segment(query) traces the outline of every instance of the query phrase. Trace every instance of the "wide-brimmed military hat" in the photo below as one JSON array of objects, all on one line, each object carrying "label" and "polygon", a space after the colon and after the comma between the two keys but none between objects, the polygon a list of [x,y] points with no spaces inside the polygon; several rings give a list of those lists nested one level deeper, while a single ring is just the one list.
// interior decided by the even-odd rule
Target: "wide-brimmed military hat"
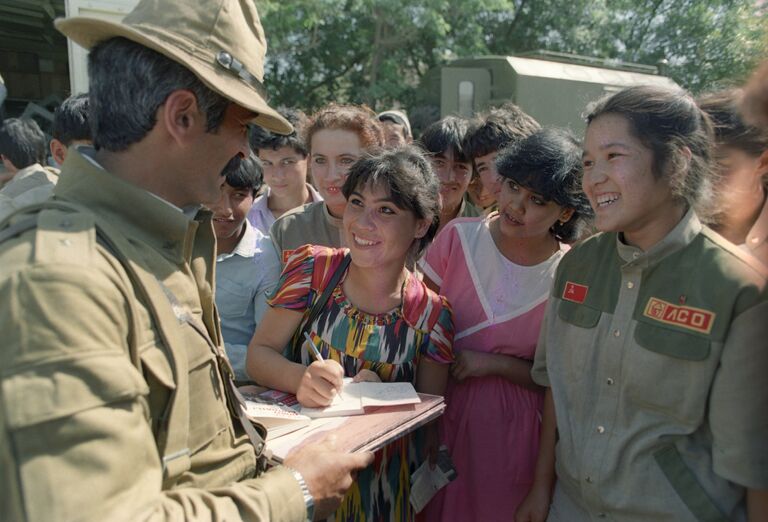
[{"label": "wide-brimmed military hat", "polygon": [[235,103],[256,113],[253,122],[277,133],[290,134],[293,129],[290,123],[268,105],[263,84],[264,59],[266,52],[266,38],[253,0],[143,0],[120,23],[88,17],[75,17],[55,20],[55,27],[71,40],[88,49],[100,42],[115,37],[124,37],[156,51],[181,64],[191,71],[209,88]]}]

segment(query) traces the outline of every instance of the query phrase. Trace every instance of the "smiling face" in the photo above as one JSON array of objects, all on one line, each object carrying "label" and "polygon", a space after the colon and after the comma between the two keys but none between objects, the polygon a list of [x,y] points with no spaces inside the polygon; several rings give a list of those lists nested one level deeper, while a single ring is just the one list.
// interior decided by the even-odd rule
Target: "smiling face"
[{"label": "smiling face", "polygon": [[431,157],[433,168],[439,179],[440,183],[440,194],[443,208],[452,211],[457,211],[466,192],[471,179],[472,167],[470,162],[465,162],[455,159],[454,152],[451,148]]},{"label": "smiling face", "polygon": [[214,204],[210,205],[210,208],[213,213],[213,224],[216,237],[220,241],[230,239],[238,239],[243,228],[247,214],[253,204],[254,198],[252,189],[248,188],[239,188],[233,187],[225,182],[221,188],[219,200]]},{"label": "smiling face", "polygon": [[342,129],[323,129],[314,133],[311,138],[310,149],[310,167],[316,186],[332,215],[339,217],[344,213],[344,209],[347,203],[341,189],[347,177],[349,168],[354,164],[363,152],[360,139],[357,133]]},{"label": "smiling face", "polygon": [[664,237],[681,219],[685,209],[673,196],[669,185],[665,177],[657,178],[652,171],[653,153],[631,131],[630,122],[623,116],[609,113],[599,116],[590,123],[586,131],[583,161],[584,167],[583,188],[595,213],[595,224],[599,230],[622,232],[627,243],[646,250]]},{"label": "smiling face", "polygon": [[346,244],[349,246],[353,264],[367,268],[404,267],[409,251],[415,240],[424,236],[429,228],[429,223],[423,219],[418,219],[412,211],[402,209],[396,206],[385,188],[379,185],[373,187],[367,186],[359,187],[351,193],[343,217],[343,226]]},{"label": "smiling face", "polygon": [[259,149],[258,156],[262,162],[264,181],[270,188],[271,192],[280,197],[300,197],[305,187],[307,174],[307,158],[288,145],[274,150],[270,148]]},{"label": "smiling face", "polygon": [[485,209],[495,204],[496,198],[485,186],[479,177],[473,177],[468,186],[467,193],[472,204],[481,209]]},{"label": "smiling face", "polygon": [[499,206],[499,229],[502,235],[508,238],[523,239],[539,239],[545,241],[551,240],[550,228],[558,221],[567,222],[573,214],[573,209],[565,209],[553,201],[547,201],[541,195],[521,186],[512,180],[505,180],[500,191],[498,200]]}]

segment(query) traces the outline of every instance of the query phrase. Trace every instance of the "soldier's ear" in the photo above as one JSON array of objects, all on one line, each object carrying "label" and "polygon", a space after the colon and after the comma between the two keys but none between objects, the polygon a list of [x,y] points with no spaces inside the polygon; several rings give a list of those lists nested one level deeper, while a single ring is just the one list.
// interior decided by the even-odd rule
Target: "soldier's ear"
[{"label": "soldier's ear", "polygon": [[158,108],[158,112],[157,119],[158,123],[164,126],[166,131],[171,137],[175,141],[181,145],[187,144],[189,140],[195,136],[201,126],[204,130],[204,123],[202,114],[199,112],[196,97],[191,91],[185,90],[172,91],[162,106]]},{"label": "soldier's ear", "polygon": [[59,166],[63,164],[67,154],[67,147],[59,140],[55,138],[52,138],[49,145],[51,155],[54,160]]}]

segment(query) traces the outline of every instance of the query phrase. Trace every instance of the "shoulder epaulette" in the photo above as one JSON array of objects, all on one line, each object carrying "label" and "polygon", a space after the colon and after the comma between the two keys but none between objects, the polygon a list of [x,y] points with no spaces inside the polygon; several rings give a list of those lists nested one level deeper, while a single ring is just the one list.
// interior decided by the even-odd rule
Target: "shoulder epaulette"
[{"label": "shoulder epaulette", "polygon": [[[38,231],[35,237],[35,259],[43,261],[68,262],[80,263],[89,261],[94,249],[96,238],[95,218],[92,213],[76,205],[56,200],[49,200],[42,203],[25,207],[9,216],[0,223],[0,243],[34,229]],[[11,220],[15,216],[19,217],[15,220]]]}]

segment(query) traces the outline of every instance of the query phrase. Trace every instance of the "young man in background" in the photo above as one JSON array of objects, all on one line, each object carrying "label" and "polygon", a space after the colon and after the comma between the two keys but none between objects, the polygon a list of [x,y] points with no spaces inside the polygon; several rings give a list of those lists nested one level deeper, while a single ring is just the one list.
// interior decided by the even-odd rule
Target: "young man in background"
[{"label": "young man in background", "polygon": [[215,299],[220,318],[225,349],[237,381],[249,381],[245,365],[248,344],[265,310],[267,294],[272,291],[280,275],[280,263],[270,239],[249,223],[246,217],[262,184],[262,168],[259,159],[252,155],[246,159],[230,161],[224,171],[226,181],[221,189],[221,196],[217,202],[208,206],[213,213],[212,221],[217,241],[216,276],[216,290]]}]

